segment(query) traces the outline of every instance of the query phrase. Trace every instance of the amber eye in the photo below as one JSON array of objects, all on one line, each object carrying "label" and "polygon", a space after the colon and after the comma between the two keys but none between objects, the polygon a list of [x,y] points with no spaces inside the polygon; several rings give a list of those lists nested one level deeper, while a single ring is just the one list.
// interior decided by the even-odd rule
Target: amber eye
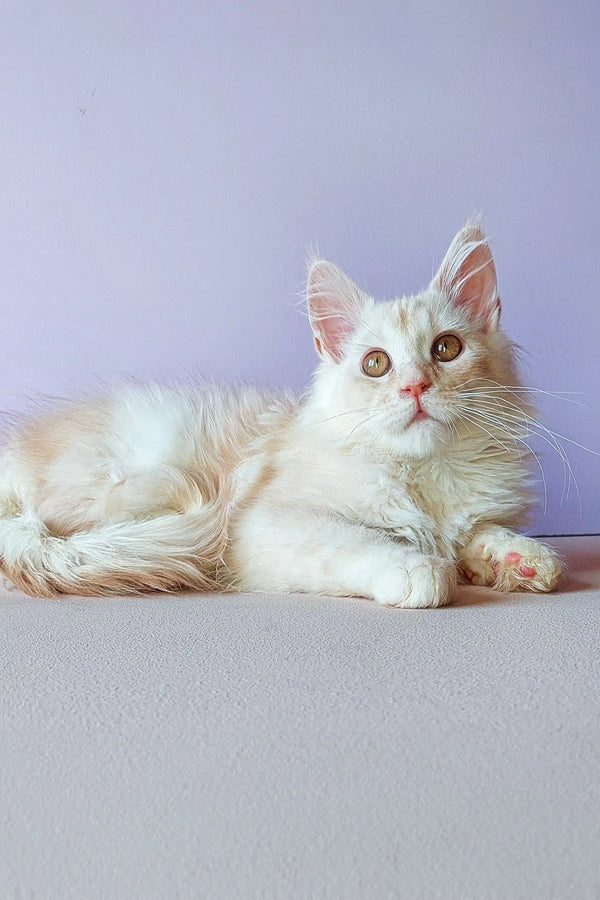
[{"label": "amber eye", "polygon": [[385,351],[378,349],[372,349],[364,357],[362,361],[362,371],[368,376],[377,378],[386,374],[391,369],[391,359]]},{"label": "amber eye", "polygon": [[441,362],[446,362],[454,360],[462,351],[463,345],[459,338],[452,334],[443,334],[436,338],[432,346],[432,356],[437,360]]}]

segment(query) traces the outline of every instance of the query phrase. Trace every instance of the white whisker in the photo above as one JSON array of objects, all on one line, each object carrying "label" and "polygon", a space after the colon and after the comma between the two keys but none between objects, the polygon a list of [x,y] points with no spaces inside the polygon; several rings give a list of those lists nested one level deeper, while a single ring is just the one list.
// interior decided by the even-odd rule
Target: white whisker
[{"label": "white whisker", "polygon": [[[563,465],[563,485],[560,502],[562,506],[569,496],[571,483],[573,484],[578,500],[580,511],[582,511],[582,504],[580,490],[571,463],[565,450],[561,445],[558,439],[561,435],[557,435],[536,419],[517,406],[503,398],[503,403],[508,409],[503,408],[495,399],[488,396],[487,400],[494,400],[494,411],[484,404],[478,404],[477,409],[470,407],[470,413],[484,418],[486,422],[494,421],[496,424],[527,429],[523,437],[517,438],[525,443],[531,453],[535,455],[530,445],[526,443],[525,438],[529,436],[543,440],[556,451]],[[545,477],[542,473],[545,483]]]}]

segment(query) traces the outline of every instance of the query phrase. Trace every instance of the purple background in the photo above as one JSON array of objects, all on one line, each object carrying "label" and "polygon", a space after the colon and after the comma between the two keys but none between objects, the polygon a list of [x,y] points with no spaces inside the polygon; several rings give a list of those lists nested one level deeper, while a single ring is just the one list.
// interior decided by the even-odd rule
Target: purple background
[{"label": "purple background", "polygon": [[[68,2],[52,4],[27,2],[3,5],[0,35],[0,238],[3,350],[0,360],[0,407],[18,408],[27,393],[67,394],[120,374],[174,378],[200,372],[298,388],[307,383],[316,358],[300,302],[306,250],[314,245],[378,297],[413,291],[427,284],[455,232],[469,214],[481,212],[495,252],[507,331],[524,349],[525,382],[550,391],[583,392],[568,396],[590,408],[547,396],[540,404],[549,428],[600,451],[598,251],[600,244],[600,98],[599,7],[597,2],[334,2]],[[542,456],[548,487],[548,509],[537,513],[533,529],[542,534],[600,532],[599,458],[565,443],[582,495],[562,498],[563,466],[550,447]]]}]

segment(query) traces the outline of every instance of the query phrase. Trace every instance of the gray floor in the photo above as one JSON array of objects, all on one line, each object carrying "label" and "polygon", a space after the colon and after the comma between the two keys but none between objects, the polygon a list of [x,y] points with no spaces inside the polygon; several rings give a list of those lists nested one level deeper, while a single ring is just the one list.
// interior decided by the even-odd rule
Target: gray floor
[{"label": "gray floor", "polygon": [[600,537],[554,541],[569,558],[572,570],[557,595],[499,597],[479,588],[464,588],[456,606],[434,611],[387,610],[364,601],[249,595],[100,600],[34,601],[12,591],[0,596],[2,635],[0,896],[4,898],[314,898],[578,898],[600,898],[600,720],[599,715]]}]

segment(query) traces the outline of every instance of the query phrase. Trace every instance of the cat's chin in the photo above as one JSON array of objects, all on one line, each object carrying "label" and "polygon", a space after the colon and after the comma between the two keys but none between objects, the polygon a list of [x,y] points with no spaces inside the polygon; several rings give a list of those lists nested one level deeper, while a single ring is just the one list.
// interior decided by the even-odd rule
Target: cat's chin
[{"label": "cat's chin", "polygon": [[429,456],[439,450],[440,446],[447,444],[449,435],[449,429],[445,424],[424,414],[415,416],[410,422],[390,436],[395,452],[401,455],[417,458]]}]

